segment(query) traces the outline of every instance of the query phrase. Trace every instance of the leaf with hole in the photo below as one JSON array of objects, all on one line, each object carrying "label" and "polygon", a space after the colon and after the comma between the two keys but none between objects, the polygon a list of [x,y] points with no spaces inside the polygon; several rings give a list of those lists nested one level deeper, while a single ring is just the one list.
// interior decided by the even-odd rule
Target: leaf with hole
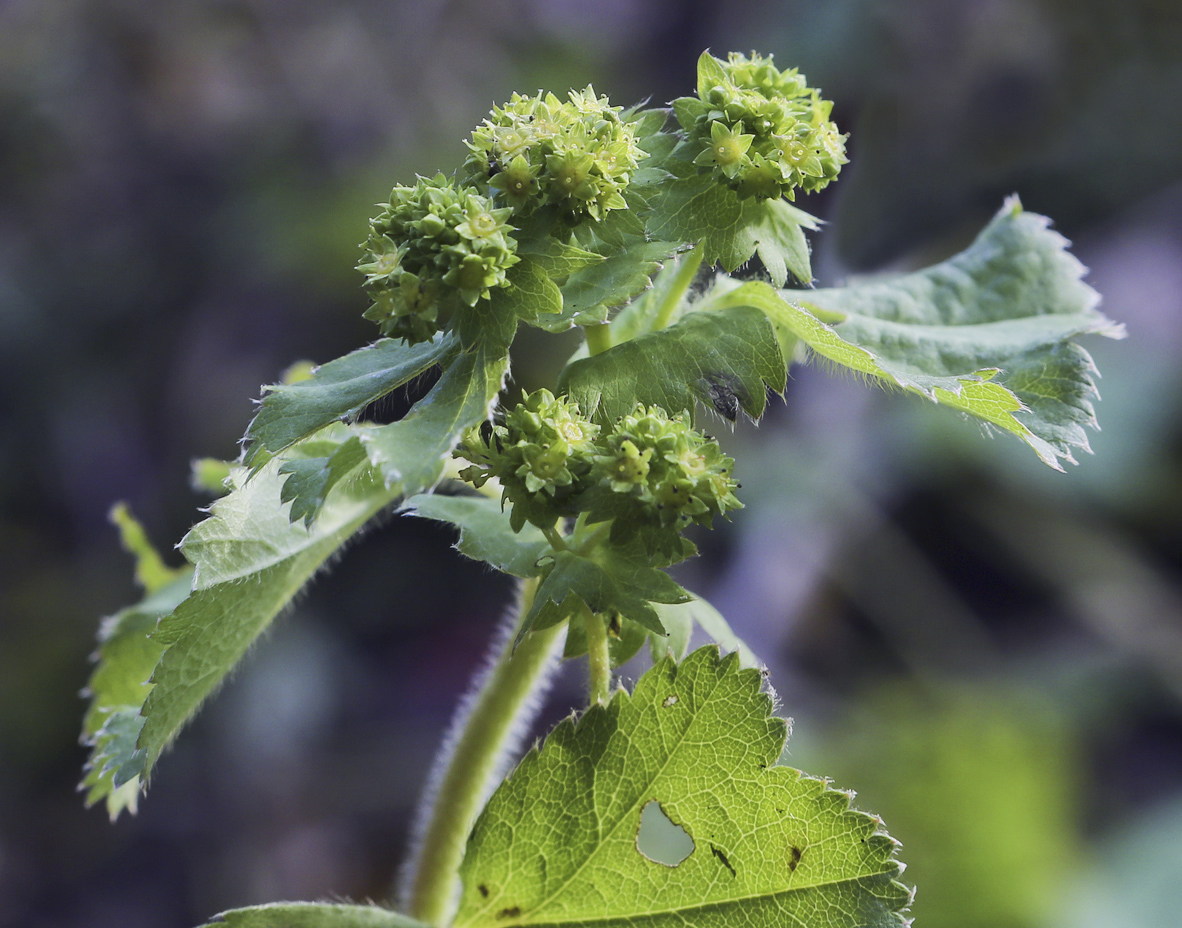
[{"label": "leaf with hole", "polygon": [[[562,721],[539,749],[532,750],[494,794],[474,827],[461,870],[463,890],[454,928],[499,928],[534,925],[564,928],[589,924],[637,928],[683,928],[688,924],[781,928],[785,925],[824,925],[828,928],[902,928],[911,894],[898,880],[897,843],[883,831],[880,819],[850,809],[850,795],[777,763],[787,734],[784,720],[775,718],[759,672],[741,668],[736,654],[720,659],[716,647],[696,650],[680,665],[666,658],[641,677],[633,693],[618,692],[607,706],[594,706],[579,718]],[[693,850],[674,866],[647,856],[637,844],[646,808],[652,803],[693,842]]]}]

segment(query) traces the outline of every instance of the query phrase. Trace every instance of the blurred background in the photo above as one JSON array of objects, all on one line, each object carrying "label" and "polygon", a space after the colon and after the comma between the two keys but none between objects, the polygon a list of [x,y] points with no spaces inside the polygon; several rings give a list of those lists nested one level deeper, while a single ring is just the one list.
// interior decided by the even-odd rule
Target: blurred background
[{"label": "blurred background", "polygon": [[[802,69],[833,100],[852,155],[841,182],[803,204],[830,223],[815,240],[815,270],[824,284],[861,272],[915,268],[958,251],[1013,191],[1073,241],[1110,316],[1128,324],[1127,342],[1087,341],[1104,376],[1094,456],[1056,475],[1016,441],[989,438],[953,413],[810,368],[799,368],[761,426],[720,433],[738,462],[747,510],[707,537],[680,579],[717,605],[764,660],[795,727],[787,762],[858,790],[857,805],[883,815],[919,888],[913,913],[924,928],[1169,928],[1182,910],[1182,100],[1182,5],[1175,0],[664,0],[406,0],[0,0],[0,926],[191,928],[223,908],[282,899],[389,899],[412,812],[439,737],[512,592],[507,583],[449,551],[449,532],[399,517],[370,532],[288,612],[162,762],[139,815],[111,824],[73,791],[86,753],[76,741],[97,620],[139,597],[106,512],[124,498],[166,550],[209,503],[186,486],[191,458],[234,456],[260,387],[298,358],[324,362],[374,338],[353,264],[373,205],[396,183],[460,164],[469,130],[510,91],[594,86],[620,104],[691,93],[699,52],[755,49]],[[567,348],[530,336],[514,359],[519,386],[548,384]],[[538,732],[583,698],[579,668],[559,677]]]}]

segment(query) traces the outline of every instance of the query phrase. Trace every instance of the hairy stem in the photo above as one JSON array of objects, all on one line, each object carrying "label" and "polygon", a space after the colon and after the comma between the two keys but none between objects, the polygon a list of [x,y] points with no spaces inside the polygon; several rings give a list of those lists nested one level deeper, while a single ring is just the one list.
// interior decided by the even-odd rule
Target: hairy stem
[{"label": "hairy stem", "polygon": [[606,623],[602,615],[593,613],[584,605],[588,651],[589,673],[589,705],[606,704],[610,695],[611,673],[609,645]]},{"label": "hairy stem", "polygon": [[585,333],[589,354],[593,356],[601,353],[612,347],[612,339],[610,325],[606,323],[583,326]]},{"label": "hairy stem", "polygon": [[680,266],[667,294],[659,307],[652,326],[654,331],[664,328],[669,324],[675,311],[694,279],[702,263],[704,252],[700,242],[692,251],[682,257]]},{"label": "hairy stem", "polygon": [[505,749],[512,740],[521,714],[529,710],[530,696],[543,677],[566,623],[529,633],[514,650],[513,645],[516,629],[531,607],[539,581],[530,579],[523,584],[513,633],[506,637],[502,651],[481,685],[448,759],[416,857],[407,900],[410,915],[431,925],[444,926],[452,917],[459,868],[471,829],[495,783]]}]

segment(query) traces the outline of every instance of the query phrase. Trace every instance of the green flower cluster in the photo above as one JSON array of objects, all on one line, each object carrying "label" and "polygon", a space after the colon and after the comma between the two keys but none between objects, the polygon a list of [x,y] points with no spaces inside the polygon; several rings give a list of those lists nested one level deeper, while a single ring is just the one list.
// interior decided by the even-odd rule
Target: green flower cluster
[{"label": "green flower cluster", "polygon": [[808,192],[820,190],[836,177],[847,160],[844,147],[845,138],[829,118],[832,106],[794,69],[782,72],[774,66],[771,56],[730,54],[726,63],[705,53],[699,61],[697,98],[687,97],[674,101],[674,111],[692,149],[696,149],[694,164],[712,167],[716,175],[736,190],[741,198],[794,198],[797,187]]},{"label": "green flower cluster", "polygon": [[577,404],[542,389],[528,396],[490,431],[470,430],[454,454],[472,462],[460,475],[479,487],[493,477],[500,479],[504,498],[513,504],[511,519],[516,531],[527,521],[551,529],[557,519],[587,513],[587,522],[617,521],[636,529],[658,526],[679,531],[691,522],[709,525],[713,517],[742,506],[734,495],[733,460],[723,454],[717,443],[691,428],[682,415],[670,418],[661,408],[638,405],[633,413],[622,417],[609,429],[602,429],[582,416]]},{"label": "green flower cluster", "polygon": [[590,85],[583,92],[571,91],[565,104],[551,93],[527,97],[515,93],[507,105],[496,108],[474,132],[465,169],[474,182],[487,187],[492,195],[522,215],[543,203],[555,204],[577,221],[588,215],[599,221],[608,210],[627,208],[623,193],[644,154],[637,142],[633,126],[622,121],[619,108],[610,106],[606,97],[598,97]]},{"label": "green flower cluster", "polygon": [[491,200],[470,189],[459,188],[441,174],[432,179],[420,178],[414,187],[396,186],[380,215],[371,221],[371,229],[358,270],[366,275],[365,285],[374,303],[364,316],[379,323],[383,334],[418,342],[431,338],[440,326],[440,316],[460,304],[471,307],[490,296],[491,288],[507,286],[506,271],[520,260],[516,254],[517,243],[506,220],[511,210],[495,208]]}]

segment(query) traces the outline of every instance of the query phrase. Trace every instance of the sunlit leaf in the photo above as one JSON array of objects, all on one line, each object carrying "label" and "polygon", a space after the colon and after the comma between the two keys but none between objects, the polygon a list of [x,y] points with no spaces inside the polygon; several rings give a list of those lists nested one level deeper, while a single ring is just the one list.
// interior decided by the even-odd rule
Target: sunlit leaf
[{"label": "sunlit leaf", "polygon": [[[881,820],[849,809],[850,795],[777,764],[787,735],[785,721],[772,717],[772,700],[761,691],[761,674],[741,668],[735,654],[720,660],[716,648],[702,648],[679,665],[666,658],[642,676],[632,695],[619,691],[607,706],[593,706],[576,721],[563,720],[539,749],[532,750],[496,792],[475,825],[461,871],[463,890],[454,928],[543,925],[561,928],[593,924],[618,928],[685,928],[686,924],[775,928],[790,925],[835,928],[901,928],[911,892],[897,881],[901,868],[893,855],[898,844],[881,830]],[[649,858],[637,846],[642,812],[652,802],[692,840],[693,850],[674,867]]]}]

